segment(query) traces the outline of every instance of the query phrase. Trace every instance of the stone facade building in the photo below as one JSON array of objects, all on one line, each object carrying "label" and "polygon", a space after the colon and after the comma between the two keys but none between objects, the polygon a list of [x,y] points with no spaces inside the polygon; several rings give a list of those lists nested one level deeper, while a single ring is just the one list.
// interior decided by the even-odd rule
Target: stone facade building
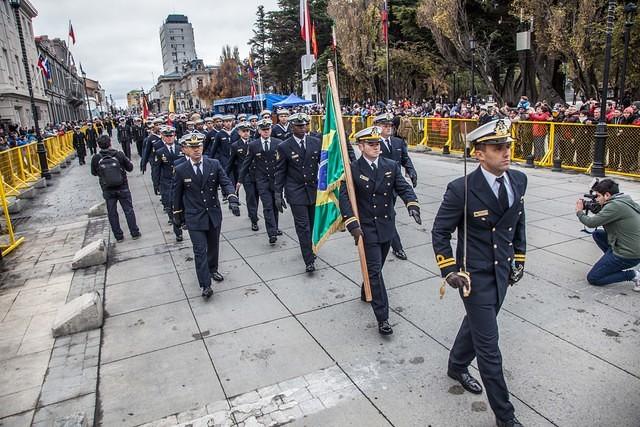
[{"label": "stone facade building", "polygon": [[160,29],[160,39],[164,74],[166,75],[180,71],[182,64],[187,63],[197,58],[195,46],[193,27],[185,15],[172,14],[168,16]]}]

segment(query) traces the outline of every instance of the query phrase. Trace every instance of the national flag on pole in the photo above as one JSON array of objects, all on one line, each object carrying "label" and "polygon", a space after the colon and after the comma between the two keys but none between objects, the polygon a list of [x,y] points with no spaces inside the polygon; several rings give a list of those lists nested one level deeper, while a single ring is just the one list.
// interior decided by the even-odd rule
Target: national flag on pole
[{"label": "national flag on pole", "polygon": [[73,44],[75,45],[76,41],[76,39],[73,27],[71,23],[71,21],[69,21],[69,30],[68,35],[70,38]]},{"label": "national flag on pole", "polygon": [[252,101],[254,99],[256,95],[255,76],[255,72],[253,66],[251,55],[249,55],[248,62],[247,72],[249,76],[250,86],[250,93]]},{"label": "national flag on pole", "polygon": [[383,9],[382,7],[381,11],[382,33],[383,39],[386,43],[388,40],[388,12],[387,1],[385,0],[383,4]]},{"label": "national flag on pole", "polygon": [[147,104],[146,94],[142,90],[141,97],[141,101],[140,99],[141,104],[141,108],[143,120],[145,123],[147,120],[149,115],[148,102]]},{"label": "national flag on pole", "polygon": [[51,81],[51,74],[50,67],[47,57],[46,59],[43,55],[39,55],[37,66],[40,68],[44,76],[47,81]]},{"label": "national flag on pole", "polygon": [[307,39],[307,28],[310,28],[310,16],[309,11],[308,0],[300,0],[300,15],[299,19],[300,23],[301,38],[306,41]]},{"label": "national flag on pole", "polygon": [[175,113],[175,104],[173,92],[172,92],[170,96],[170,98],[168,108],[168,112],[171,113]]},{"label": "national flag on pole", "polygon": [[332,28],[332,48],[334,51],[337,47],[337,40],[335,28],[335,25],[333,25]]},{"label": "national flag on pole", "polygon": [[319,58],[318,57],[318,46],[316,38],[315,25],[315,23],[312,23],[311,30],[311,39],[312,51],[315,59]]},{"label": "national flag on pole", "polygon": [[340,229],[343,221],[339,206],[339,192],[341,183],[345,178],[344,164],[338,131],[337,119],[330,85],[327,89],[323,138],[318,176],[318,183],[315,210],[315,216],[312,237],[313,251],[317,254],[322,244],[328,239],[331,234]]}]

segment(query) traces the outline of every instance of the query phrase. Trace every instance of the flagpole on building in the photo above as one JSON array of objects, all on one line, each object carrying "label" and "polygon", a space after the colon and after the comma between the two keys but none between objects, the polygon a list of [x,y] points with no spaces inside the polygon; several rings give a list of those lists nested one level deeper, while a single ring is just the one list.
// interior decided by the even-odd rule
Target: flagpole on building
[{"label": "flagpole on building", "polygon": [[384,0],[384,14],[385,19],[383,23],[384,29],[383,27],[383,32],[385,40],[386,48],[386,98],[387,103],[390,99],[390,73],[389,46],[388,23],[388,7],[387,0]]},{"label": "flagpole on building", "polygon": [[[340,103],[333,63],[329,60],[327,65],[329,85],[330,85],[333,100],[326,100],[326,102],[333,102],[337,125],[345,174],[345,182],[349,198],[354,215],[359,220],[359,216],[354,186],[350,168],[346,137],[343,123]],[[370,302],[372,298],[363,240],[363,236],[358,241],[358,249],[361,271],[363,279],[365,296],[366,301]]]}]

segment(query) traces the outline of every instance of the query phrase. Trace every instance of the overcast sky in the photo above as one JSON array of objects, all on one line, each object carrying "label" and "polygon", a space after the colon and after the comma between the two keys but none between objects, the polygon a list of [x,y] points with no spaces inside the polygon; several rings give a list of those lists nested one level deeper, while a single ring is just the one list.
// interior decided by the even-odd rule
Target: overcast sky
[{"label": "overcast sky", "polygon": [[168,14],[185,14],[193,25],[197,56],[208,65],[217,65],[223,45],[238,46],[242,57],[249,53],[248,41],[253,35],[252,30],[258,5],[263,4],[266,11],[277,9],[277,0],[91,0],[84,1],[72,0],[31,0],[38,12],[33,24],[35,34],[66,40],[68,32],[68,21],[71,20],[76,37],[76,44],[70,47],[77,65],[80,61],[88,77],[98,80],[108,95],[112,95],[118,106],[126,106],[126,92],[133,89],[149,89],[163,70],[159,34],[159,29]]}]

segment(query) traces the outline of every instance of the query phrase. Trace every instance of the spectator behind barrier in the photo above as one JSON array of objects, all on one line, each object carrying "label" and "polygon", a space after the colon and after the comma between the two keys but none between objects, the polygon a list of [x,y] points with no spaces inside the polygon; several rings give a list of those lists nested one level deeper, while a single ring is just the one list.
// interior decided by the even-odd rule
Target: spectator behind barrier
[{"label": "spectator behind barrier", "polygon": [[[610,179],[604,179],[595,183],[591,190],[596,203],[579,199],[576,203],[576,214],[581,223],[590,228],[604,227],[593,231],[592,235],[595,242],[604,254],[596,263],[588,273],[587,280],[591,285],[600,286],[631,280],[634,284],[633,290],[640,293],[640,271],[638,267],[640,260],[640,206],[629,196],[619,192],[618,184]],[[588,216],[588,211],[595,212],[594,216]]]}]

